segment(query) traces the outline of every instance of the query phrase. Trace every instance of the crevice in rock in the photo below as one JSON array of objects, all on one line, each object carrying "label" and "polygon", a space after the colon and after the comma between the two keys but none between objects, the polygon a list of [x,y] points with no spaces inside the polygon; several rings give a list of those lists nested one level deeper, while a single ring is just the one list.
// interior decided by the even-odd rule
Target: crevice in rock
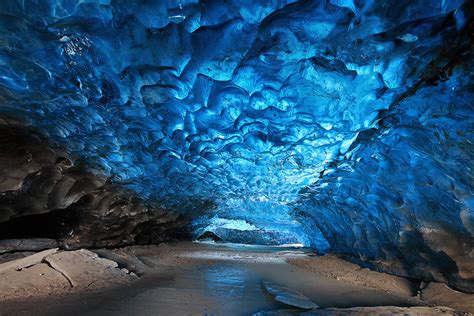
[{"label": "crevice in rock", "polygon": [[[24,239],[0,239],[0,255],[7,254],[13,254],[19,252],[36,252],[59,247],[58,241],[54,239],[44,238],[26,238]],[[2,230],[2,226],[0,223],[0,231]]]},{"label": "crevice in rock", "polygon": [[44,257],[46,258],[43,258],[42,262],[46,264],[51,268],[61,274],[68,282],[71,288],[74,288],[75,286],[74,282],[73,281],[67,274],[68,273],[64,271],[55,265],[54,262],[49,260],[48,257]]}]

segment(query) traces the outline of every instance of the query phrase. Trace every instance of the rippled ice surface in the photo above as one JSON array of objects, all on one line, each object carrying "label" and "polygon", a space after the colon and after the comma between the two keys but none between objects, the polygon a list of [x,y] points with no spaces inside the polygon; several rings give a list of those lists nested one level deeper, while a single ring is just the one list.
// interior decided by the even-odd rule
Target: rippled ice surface
[{"label": "rippled ice surface", "polygon": [[[472,240],[472,144],[470,72],[453,68],[464,60],[469,60],[466,38],[473,10],[468,1],[359,1],[347,0],[305,1],[275,0],[183,1],[65,0],[3,0],[0,5],[0,87],[1,111],[21,116],[68,148],[84,162],[143,195],[165,203],[195,197],[214,200],[218,206],[210,215],[196,220],[198,230],[212,224],[213,218],[244,220],[260,229],[287,232],[304,243],[321,244],[320,229],[332,246],[342,251],[374,257],[394,252],[400,236],[414,227],[417,234],[440,228],[422,221],[431,217],[449,232],[457,231],[467,240]],[[429,201],[439,199],[446,203],[432,215]],[[288,213],[297,214],[312,236],[306,237],[300,225]],[[446,250],[433,241],[429,247]],[[422,216],[413,216],[420,208]]]}]

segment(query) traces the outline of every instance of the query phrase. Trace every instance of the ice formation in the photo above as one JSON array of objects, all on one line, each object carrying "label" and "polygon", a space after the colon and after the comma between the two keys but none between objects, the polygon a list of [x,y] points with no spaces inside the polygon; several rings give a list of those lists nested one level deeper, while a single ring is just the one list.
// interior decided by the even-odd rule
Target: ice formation
[{"label": "ice formation", "polygon": [[279,231],[323,251],[329,249],[368,260],[380,259],[409,266],[407,274],[447,280],[461,288],[469,288],[474,241],[473,180],[473,119],[472,56],[473,8],[470,1],[422,0],[311,0],[207,0],[128,1],[122,0],[5,0],[0,3],[1,44],[0,49],[0,111],[24,120],[66,148],[77,161],[148,199],[166,205],[194,199],[212,200],[216,208],[195,218],[196,233],[208,227],[224,229],[244,221],[262,231]]}]

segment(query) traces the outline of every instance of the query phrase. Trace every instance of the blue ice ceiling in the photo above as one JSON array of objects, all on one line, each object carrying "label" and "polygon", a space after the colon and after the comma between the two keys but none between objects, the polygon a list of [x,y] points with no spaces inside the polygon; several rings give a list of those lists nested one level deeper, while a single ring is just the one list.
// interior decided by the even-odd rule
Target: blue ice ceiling
[{"label": "blue ice ceiling", "polygon": [[[460,0],[379,1],[329,0],[325,1],[243,0],[176,1],[82,0],[6,0],[1,2],[0,90],[1,110],[24,118],[62,144],[89,166],[149,198],[164,201],[199,197],[215,200],[217,209],[197,219],[198,231],[210,225],[227,226],[226,220],[246,221],[259,229],[284,232],[305,243],[321,240],[320,229],[328,240],[335,234],[345,234],[344,227],[327,233],[324,226],[339,222],[331,203],[339,199],[364,199],[368,191],[359,191],[362,182],[366,185],[376,179],[362,171],[353,172],[354,164],[375,154],[362,143],[394,136],[384,123],[387,117],[395,116],[402,101],[407,109],[399,112],[415,119],[426,114],[427,109],[419,105],[417,90],[447,79],[449,72],[459,60],[472,12],[468,4]],[[472,105],[465,104],[465,136],[460,136],[472,156]],[[396,174],[388,167],[381,172],[397,186],[401,182],[417,186],[412,178],[398,177],[405,169],[422,167],[407,164]],[[315,185],[330,186],[347,178],[348,189],[340,190],[340,183],[324,194],[327,201],[312,193]],[[450,160],[450,165],[442,168],[443,175],[459,167],[460,161]],[[301,228],[296,213],[314,218]],[[411,155],[409,146],[401,145],[395,155]],[[453,83],[437,94],[456,90],[458,83]],[[472,187],[472,170],[468,169],[468,192]],[[470,77],[466,72],[458,75],[458,82]],[[426,136],[412,141],[423,143],[430,141]],[[456,124],[452,122],[442,128],[449,130]],[[396,147],[396,138],[385,145]],[[467,95],[458,102],[467,102]],[[356,174],[358,181],[349,181]],[[425,159],[428,168],[433,165]]]}]

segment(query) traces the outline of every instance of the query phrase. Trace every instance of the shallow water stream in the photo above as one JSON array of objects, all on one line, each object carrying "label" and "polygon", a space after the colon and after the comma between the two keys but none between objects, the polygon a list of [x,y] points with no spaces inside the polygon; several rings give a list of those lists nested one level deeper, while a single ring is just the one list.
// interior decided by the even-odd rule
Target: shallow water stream
[{"label": "shallow water stream", "polygon": [[[410,305],[409,300],[388,294],[350,285],[337,280],[324,277],[284,262],[281,249],[237,248],[232,249],[205,245],[203,251],[184,251],[179,253],[180,258],[185,258],[185,263],[174,262],[160,267],[154,274],[149,274],[130,286],[83,294],[72,295],[62,298],[53,298],[14,303],[0,304],[4,312],[22,315],[235,315],[248,315],[258,311],[292,307],[277,302],[261,286],[261,281],[266,280],[281,284],[301,292],[322,307],[337,307],[391,305],[405,306]],[[157,260],[150,256],[149,260]],[[302,250],[299,255],[304,255]]]}]

